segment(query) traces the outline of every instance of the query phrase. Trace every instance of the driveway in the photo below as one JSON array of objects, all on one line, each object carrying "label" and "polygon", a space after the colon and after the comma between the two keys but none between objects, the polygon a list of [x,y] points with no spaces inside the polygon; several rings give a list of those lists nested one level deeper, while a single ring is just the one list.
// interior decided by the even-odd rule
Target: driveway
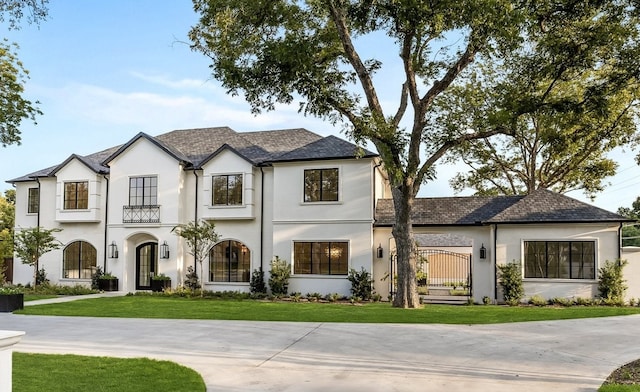
[{"label": "driveway", "polygon": [[125,357],[147,357],[174,361],[194,369],[202,375],[209,391],[465,391],[595,391],[612,371],[624,363],[640,358],[640,315],[607,318],[472,326],[438,325],[311,323],[133,319],[33,316],[0,314],[0,329],[27,331],[23,339],[15,348],[15,352],[68,353]]}]

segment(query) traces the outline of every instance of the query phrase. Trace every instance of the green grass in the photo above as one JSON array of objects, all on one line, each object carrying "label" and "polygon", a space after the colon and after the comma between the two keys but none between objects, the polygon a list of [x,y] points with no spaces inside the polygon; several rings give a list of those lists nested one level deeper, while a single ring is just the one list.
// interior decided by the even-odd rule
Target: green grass
[{"label": "green grass", "polygon": [[636,392],[640,391],[640,385],[635,385],[637,384],[632,385],[614,384],[607,384],[609,385],[604,385],[599,388],[597,392]]},{"label": "green grass", "polygon": [[158,361],[145,358],[136,358],[128,359],[71,355],[57,355],[13,353],[13,392],[58,392],[81,391],[108,392],[131,391],[142,392],[171,391],[180,392],[205,391],[205,385],[201,376],[193,370],[169,361]]},{"label": "green grass", "polygon": [[359,305],[336,303],[300,303],[242,300],[223,300],[154,296],[126,296],[78,300],[66,303],[31,306],[15,312],[19,314],[69,316],[147,318],[274,321],[321,322],[395,323],[484,324],[617,316],[640,313],[640,307],[528,307],[513,307],[485,305],[467,306],[427,305],[421,309],[403,309],[393,308],[389,303],[370,303]]}]

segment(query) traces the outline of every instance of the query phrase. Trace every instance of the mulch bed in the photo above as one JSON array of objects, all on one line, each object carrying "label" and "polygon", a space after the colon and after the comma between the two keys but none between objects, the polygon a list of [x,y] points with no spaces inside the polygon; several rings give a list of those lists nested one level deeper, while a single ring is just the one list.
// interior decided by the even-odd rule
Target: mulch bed
[{"label": "mulch bed", "polygon": [[617,384],[632,385],[636,384],[640,385],[640,360],[637,360],[624,365],[613,372],[611,374],[607,379],[604,384]]}]

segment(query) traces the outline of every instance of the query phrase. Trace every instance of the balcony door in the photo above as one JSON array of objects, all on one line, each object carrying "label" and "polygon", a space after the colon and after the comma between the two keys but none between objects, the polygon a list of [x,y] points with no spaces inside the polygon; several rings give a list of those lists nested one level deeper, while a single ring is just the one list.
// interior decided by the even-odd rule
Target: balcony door
[{"label": "balcony door", "polygon": [[151,279],[155,274],[157,270],[158,256],[158,244],[154,242],[148,242],[141,245],[136,248],[136,290],[151,290]]}]

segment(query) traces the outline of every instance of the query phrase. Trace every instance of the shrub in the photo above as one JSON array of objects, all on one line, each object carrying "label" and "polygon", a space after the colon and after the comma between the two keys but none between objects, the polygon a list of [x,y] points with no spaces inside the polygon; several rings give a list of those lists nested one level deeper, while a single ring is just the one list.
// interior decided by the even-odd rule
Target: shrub
[{"label": "shrub", "polygon": [[251,294],[256,295],[265,294],[267,293],[267,289],[264,278],[264,271],[261,269],[257,269],[252,272],[250,283],[250,290]]},{"label": "shrub", "polygon": [[598,303],[594,303],[594,301],[592,298],[576,297],[574,301],[576,305],[583,306],[591,306]]},{"label": "shrub", "polygon": [[510,263],[502,265],[498,265],[500,278],[500,284],[503,290],[504,299],[507,304],[511,306],[517,306],[524,295],[524,291],[519,262],[514,261]]},{"label": "shrub", "polygon": [[36,278],[36,285],[40,285],[44,284],[49,283],[49,279],[47,278],[47,274],[44,268],[41,268],[41,269],[37,271]]},{"label": "shrub", "polygon": [[548,303],[548,301],[543,297],[539,295],[534,295],[528,300],[529,304],[536,306],[546,306]]},{"label": "shrub", "polygon": [[198,273],[194,270],[193,266],[189,266],[187,269],[187,274],[185,275],[185,279],[184,286],[186,287],[193,292],[201,287],[199,280]]},{"label": "shrub", "polygon": [[339,301],[342,297],[340,294],[336,293],[326,294],[326,299],[331,302],[335,302]]},{"label": "shrub", "polygon": [[307,293],[306,296],[309,300],[309,301],[316,302],[323,298],[322,294],[318,293],[319,292],[316,292],[312,293]]},{"label": "shrub", "polygon": [[276,256],[274,260],[271,261],[270,265],[270,269],[269,286],[273,295],[275,296],[282,295],[286,295],[288,291],[288,285],[291,272],[290,264]]},{"label": "shrub", "polygon": [[568,298],[562,297],[555,297],[549,300],[549,302],[553,305],[565,307],[570,307],[574,305],[575,304],[573,300]]},{"label": "shrub", "polygon": [[617,259],[615,262],[606,261],[604,265],[598,270],[599,274],[598,290],[602,299],[615,303],[618,303],[624,300],[624,294],[627,288],[625,281],[623,278],[623,269],[627,262],[626,260]]},{"label": "shrub", "polygon": [[482,301],[484,305],[488,305],[492,303],[492,299],[488,296],[484,296],[482,300]]},{"label": "shrub", "polygon": [[104,273],[101,267],[97,266],[95,270],[91,276],[91,288],[95,290],[99,290],[99,281],[102,276]]},{"label": "shrub", "polygon": [[347,279],[351,282],[351,292],[353,297],[359,298],[362,300],[367,301],[371,299],[372,291],[372,286],[373,280],[370,273],[362,267],[360,273],[354,269],[350,269]]}]

